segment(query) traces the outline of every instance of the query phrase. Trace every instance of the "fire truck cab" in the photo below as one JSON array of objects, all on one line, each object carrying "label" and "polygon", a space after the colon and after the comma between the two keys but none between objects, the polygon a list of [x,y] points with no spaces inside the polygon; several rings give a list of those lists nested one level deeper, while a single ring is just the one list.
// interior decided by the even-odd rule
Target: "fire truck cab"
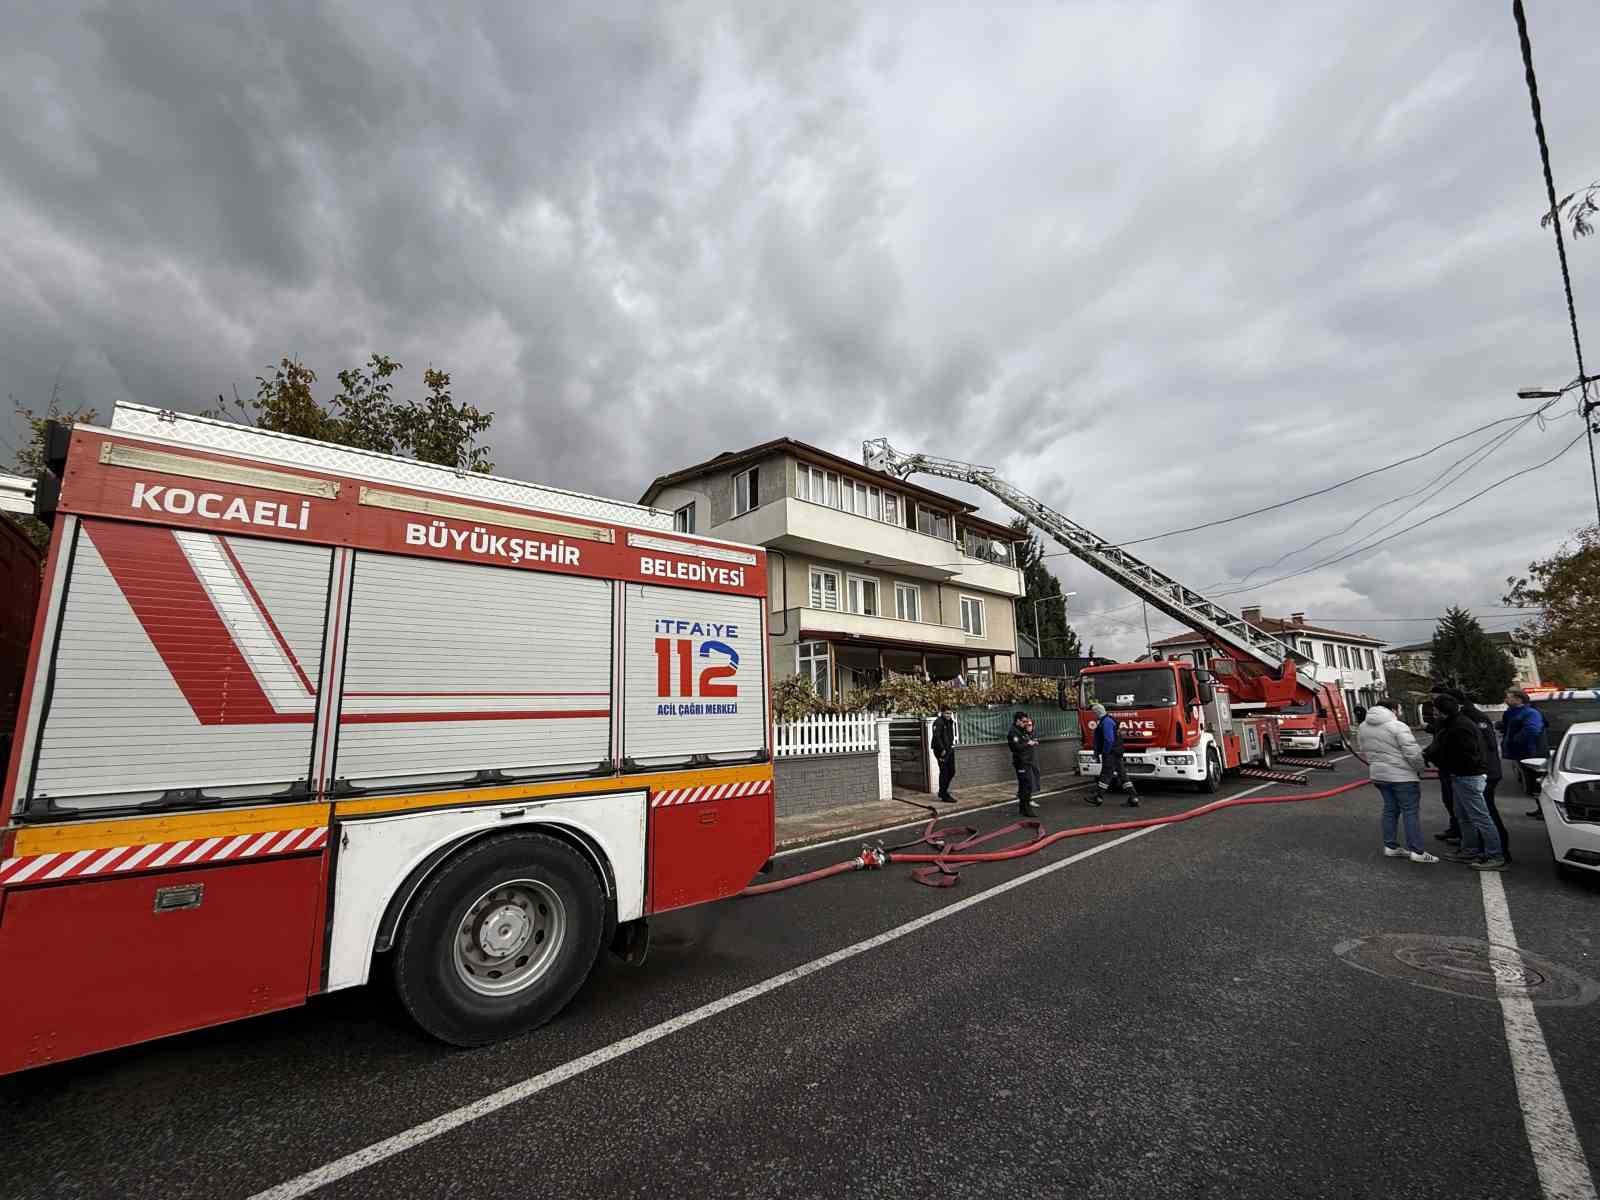
[{"label": "fire truck cab", "polygon": [[1076,761],[1078,775],[1098,774],[1100,761],[1093,748],[1094,702],[1102,703],[1117,723],[1124,746],[1124,768],[1131,778],[1190,783],[1199,792],[1215,792],[1224,774],[1252,764],[1270,768],[1279,754],[1277,721],[1257,713],[1237,710],[1229,684],[1215,673],[1198,668],[1186,659],[1087,667],[1081,678],[1080,726],[1085,741]]}]

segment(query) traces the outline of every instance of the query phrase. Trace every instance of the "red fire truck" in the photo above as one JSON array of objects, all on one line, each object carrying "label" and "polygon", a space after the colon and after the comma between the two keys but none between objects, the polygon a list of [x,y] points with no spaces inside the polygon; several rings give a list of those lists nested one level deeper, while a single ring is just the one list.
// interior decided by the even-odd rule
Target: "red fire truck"
[{"label": "red fire truck", "polygon": [[1189,782],[1199,791],[1215,793],[1224,774],[1252,764],[1271,770],[1280,752],[1276,718],[1253,709],[1257,701],[1235,698],[1235,688],[1248,696],[1262,691],[1230,668],[1235,664],[1224,658],[1221,675],[1199,668],[1188,658],[1090,667],[1082,673],[1079,716],[1084,748],[1078,752],[1077,770],[1081,776],[1098,772],[1099,759],[1093,750],[1092,733],[1096,718],[1089,706],[1099,701],[1116,721],[1125,746],[1124,767],[1130,777]]},{"label": "red fire truck", "polygon": [[426,1030],[452,1044],[478,1044],[535,1027],[568,1003],[606,946],[638,948],[649,915],[738,893],[773,853],[774,809],[765,636],[766,561],[761,549],[673,532],[670,513],[131,405],[119,405],[110,429],[54,430],[39,504],[54,524],[4,793],[0,845],[0,1071],[9,1071],[304,1003],[308,996],[365,983],[376,963],[393,972],[403,1004]]},{"label": "red fire truck", "polygon": [[[1315,664],[1291,644],[1173,578],[1116,543],[1103,538],[1000,478],[992,468],[923,454],[899,452],[881,437],[864,443],[862,460],[870,467],[902,479],[920,471],[957,480],[985,490],[1054,538],[1064,549],[1155,608],[1205,636],[1214,651],[1199,662],[1187,659],[1092,667],[1084,670],[1081,721],[1086,740],[1094,720],[1087,707],[1098,698],[1115,717],[1126,741],[1125,764],[1131,774],[1192,783],[1201,791],[1215,791],[1224,772],[1251,765],[1272,768],[1279,752],[1281,719],[1291,719],[1291,727],[1308,713],[1324,732],[1335,725],[1341,742],[1349,720],[1337,685],[1317,680]],[[1077,758],[1080,774],[1099,769],[1091,746]]]}]

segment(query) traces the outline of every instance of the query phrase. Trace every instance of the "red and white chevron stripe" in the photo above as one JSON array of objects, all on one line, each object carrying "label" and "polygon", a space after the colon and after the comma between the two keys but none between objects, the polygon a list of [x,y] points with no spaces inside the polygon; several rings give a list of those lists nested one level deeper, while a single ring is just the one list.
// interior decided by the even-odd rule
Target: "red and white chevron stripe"
[{"label": "red and white chevron stripe", "polygon": [[723,799],[772,794],[773,780],[766,779],[752,781],[652,791],[650,798],[650,807],[659,807],[707,802]]},{"label": "red and white chevron stripe", "polygon": [[304,852],[324,848],[329,828],[325,826],[170,841],[17,857],[0,860],[0,884],[7,885],[101,875],[112,876],[124,872],[178,867]]}]

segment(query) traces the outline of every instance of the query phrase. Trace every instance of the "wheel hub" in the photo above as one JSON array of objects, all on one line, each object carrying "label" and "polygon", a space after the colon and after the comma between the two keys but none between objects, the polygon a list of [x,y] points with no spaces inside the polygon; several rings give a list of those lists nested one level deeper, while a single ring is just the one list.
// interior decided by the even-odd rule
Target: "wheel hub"
[{"label": "wheel hub", "polygon": [[527,913],[512,903],[492,910],[480,922],[478,932],[478,942],[484,953],[491,958],[504,958],[516,952],[527,940],[532,930],[532,923]]},{"label": "wheel hub", "polygon": [[522,878],[494,886],[466,908],[457,930],[451,954],[458,977],[472,990],[484,995],[506,995],[531,986],[549,970],[567,934],[566,908],[556,891],[543,881]]}]

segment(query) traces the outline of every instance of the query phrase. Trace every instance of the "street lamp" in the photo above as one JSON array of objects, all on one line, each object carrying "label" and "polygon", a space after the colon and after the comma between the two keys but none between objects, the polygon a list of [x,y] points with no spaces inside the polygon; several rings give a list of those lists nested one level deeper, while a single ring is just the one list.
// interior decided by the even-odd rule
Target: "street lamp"
[{"label": "street lamp", "polygon": [[1038,597],[1032,602],[1035,619],[1034,632],[1039,644],[1038,648],[1040,657],[1045,657],[1042,633],[1039,618],[1039,604],[1045,600],[1061,599],[1064,604],[1063,619],[1065,624],[1067,608],[1066,602],[1072,597],[1079,594],[1075,591],[1067,591],[1055,596]]},{"label": "street lamp", "polygon": [[1581,355],[1580,358],[1580,374],[1577,378],[1559,390],[1532,388],[1519,389],[1517,395],[1521,400],[1555,400],[1576,388],[1581,389],[1579,403],[1579,414],[1584,423],[1588,444],[1597,520],[1600,524],[1600,468],[1597,464],[1594,434],[1600,431],[1600,422],[1591,423],[1591,417],[1600,407],[1600,401],[1589,400],[1589,385],[1600,380],[1600,375],[1581,374]]}]

